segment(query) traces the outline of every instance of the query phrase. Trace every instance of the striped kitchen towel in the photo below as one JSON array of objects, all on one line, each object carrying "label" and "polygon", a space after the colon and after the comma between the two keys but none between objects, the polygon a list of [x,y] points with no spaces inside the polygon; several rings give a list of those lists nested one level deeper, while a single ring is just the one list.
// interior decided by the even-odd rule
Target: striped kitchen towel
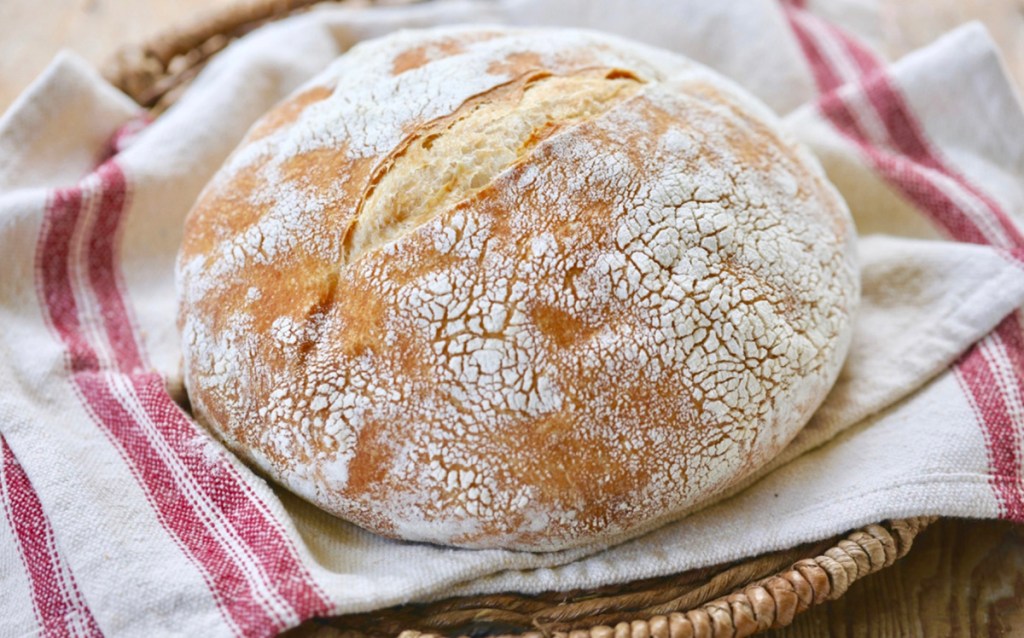
[{"label": "striped kitchen towel", "polygon": [[[324,9],[255,31],[218,55],[173,108],[153,121],[74,56],[62,55],[0,121],[0,635],[272,635],[315,615],[352,613],[453,594],[594,587],[706,566],[822,538],[880,519],[930,514],[1024,520],[1024,115],[985,31],[969,25],[894,63],[886,61],[871,30],[880,24],[867,2],[679,1],[500,0],[443,2],[376,10]],[[461,550],[382,540],[269,485],[225,450],[182,410],[173,269],[183,219],[199,190],[258,116],[355,42],[403,27],[468,22],[569,25],[607,30],[686,54],[734,78],[783,116],[786,127],[814,151],[851,207],[859,229],[864,299],[849,360],[825,404],[782,456],[741,489],[695,514],[625,544],[547,554]],[[853,11],[858,35],[840,29]]]}]

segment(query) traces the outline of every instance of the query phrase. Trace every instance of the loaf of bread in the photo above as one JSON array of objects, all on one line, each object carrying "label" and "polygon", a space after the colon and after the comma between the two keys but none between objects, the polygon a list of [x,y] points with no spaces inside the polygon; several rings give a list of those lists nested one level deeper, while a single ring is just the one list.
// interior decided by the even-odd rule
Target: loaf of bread
[{"label": "loaf of bread", "polygon": [[177,268],[186,382],[195,415],[231,449],[282,485],[332,513],[388,537],[468,547],[546,551],[616,542],[694,510],[771,459],[806,422],[833,384],[848,346],[859,289],[852,224],[846,207],[812,156],[786,138],[768,109],[719,75],[673,54],[591,31],[460,28],[403,32],[359,45],[261,119],[203,192],[187,221]]}]

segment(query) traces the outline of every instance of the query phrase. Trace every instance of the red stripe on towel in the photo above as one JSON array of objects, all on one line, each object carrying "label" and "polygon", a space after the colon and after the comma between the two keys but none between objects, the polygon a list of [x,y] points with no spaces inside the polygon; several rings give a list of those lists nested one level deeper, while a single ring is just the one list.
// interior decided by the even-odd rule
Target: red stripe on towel
[{"label": "red stripe on towel", "polygon": [[142,368],[142,356],[134,335],[131,322],[121,294],[115,266],[118,232],[127,197],[124,173],[112,162],[105,162],[96,171],[100,179],[99,210],[90,232],[87,250],[87,266],[89,283],[101,310],[101,317],[111,352],[114,356],[118,368],[128,374]]},{"label": "red stripe on towel", "polygon": [[[161,435],[187,469],[190,478],[228,524],[236,542],[242,549],[242,559],[253,563],[264,588],[268,590],[301,619],[328,612],[330,604],[298,557],[293,543],[267,506],[229,462],[213,465],[195,441],[201,431],[169,396],[162,381],[156,374],[132,374],[132,385],[148,417],[160,426]],[[91,235],[88,259],[91,285],[99,303],[110,346],[123,372],[130,373],[141,367],[141,339],[133,329],[133,321],[123,297],[116,267],[116,239],[125,203],[125,176],[113,162],[100,169],[103,186],[101,209]]]},{"label": "red stripe on towel", "polygon": [[20,557],[31,586],[35,616],[44,636],[103,636],[77,586],[75,579],[57,546],[54,532],[37,495],[22,467],[4,438],[0,435],[0,498],[7,521],[17,542]]},{"label": "red stripe on towel", "polygon": [[[166,531],[202,573],[226,619],[245,635],[271,635],[288,625],[329,610],[329,603],[299,558],[295,546],[269,508],[225,457],[203,453],[212,444],[208,434],[187,417],[169,397],[158,374],[145,371],[144,353],[122,290],[117,249],[128,193],[127,179],[115,160],[106,162],[76,187],[56,191],[44,222],[39,249],[40,294],[54,330],[70,352],[72,380],[97,424],[115,446],[140,484]],[[76,259],[74,248],[79,236],[87,238]]]},{"label": "red stripe on towel", "polygon": [[[837,131],[858,147],[874,170],[901,193],[935,225],[956,241],[993,245],[1017,253],[1024,247],[1024,235],[994,198],[944,162],[928,141],[918,117],[873,55],[856,40],[830,24],[826,29],[808,29],[809,20],[819,20],[797,8],[783,7],[823,95],[818,104],[819,111]],[[955,366],[968,399],[975,408],[986,442],[993,473],[992,482],[1003,516],[1024,523],[1024,479],[1021,460],[1021,440],[1024,436],[1024,416],[1009,408],[1024,401],[1024,341],[1019,310],[1004,320],[991,335],[971,349]],[[862,73],[858,80],[839,91],[838,73],[816,37],[834,37],[832,51],[842,50]],[[985,351],[1005,352],[1012,368],[1003,375],[997,375]],[[876,117],[884,128],[885,139],[871,139],[858,117]],[[874,113],[859,113],[850,105],[862,103],[850,97],[863,97]]]},{"label": "red stripe on towel", "polygon": [[[999,503],[1000,517],[1024,523],[1024,496],[1021,489],[1021,463],[1019,453],[1017,430],[1020,426],[1019,420],[1015,420],[1007,404],[1006,396],[985,355],[988,348],[998,347],[998,337],[993,333],[974,345],[956,364],[959,380],[981,424],[991,465],[994,471],[991,482]],[[1015,319],[1012,315],[1002,322],[1001,327]]]}]

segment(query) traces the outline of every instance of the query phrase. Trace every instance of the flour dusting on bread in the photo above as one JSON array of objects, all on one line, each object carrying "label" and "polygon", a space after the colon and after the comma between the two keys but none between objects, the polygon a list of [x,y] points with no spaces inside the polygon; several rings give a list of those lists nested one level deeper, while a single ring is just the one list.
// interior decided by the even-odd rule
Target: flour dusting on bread
[{"label": "flour dusting on bread", "polygon": [[832,385],[848,346],[859,292],[850,214],[813,159],[783,136],[770,113],[727,81],[685,59],[610,36],[575,30],[527,30],[465,27],[401,33],[360,45],[257,124],[201,196],[189,219],[178,265],[187,384],[196,415],[238,453],[307,499],[370,530],[406,540],[542,551],[621,540],[697,508],[771,459],[805,423]]}]

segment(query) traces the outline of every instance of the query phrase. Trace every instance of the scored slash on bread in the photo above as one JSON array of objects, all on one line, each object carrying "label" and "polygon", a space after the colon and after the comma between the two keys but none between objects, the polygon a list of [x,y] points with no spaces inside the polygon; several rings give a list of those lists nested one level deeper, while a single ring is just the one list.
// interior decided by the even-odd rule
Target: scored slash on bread
[{"label": "scored slash on bread", "polygon": [[624,540],[697,508],[771,459],[807,421],[836,378],[851,336],[859,286],[850,213],[813,158],[785,137],[766,108],[714,73],[679,56],[589,31],[459,28],[402,32],[358,46],[259,121],[202,194],[189,217],[177,268],[186,380],[195,415],[230,447],[275,480],[326,510],[389,537],[470,547],[548,551]]}]

